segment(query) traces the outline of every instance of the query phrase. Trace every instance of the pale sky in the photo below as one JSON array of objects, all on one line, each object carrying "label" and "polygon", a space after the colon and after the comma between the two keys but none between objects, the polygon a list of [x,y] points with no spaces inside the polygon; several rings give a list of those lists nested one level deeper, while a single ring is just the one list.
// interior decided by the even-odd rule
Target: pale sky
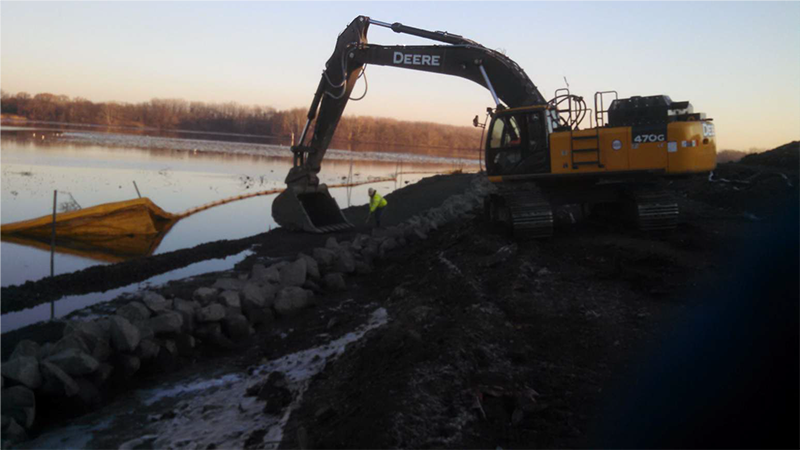
[{"label": "pale sky", "polygon": [[[138,102],[161,98],[263,105],[283,109],[308,106],[338,34],[355,17],[363,14],[379,20],[463,35],[490,48],[501,49],[523,67],[547,99],[568,80],[572,93],[586,97],[590,105],[595,90],[617,90],[621,96],[666,94],[676,101],[686,100],[715,120],[719,149],[771,148],[800,138],[800,3],[743,2],[739,3],[567,2],[292,2],[1,2],[0,7],[0,86],[5,92],[51,93],[102,101]],[[477,84],[458,78],[371,65],[367,71],[370,91],[362,102],[350,102],[345,113],[465,125],[493,103],[490,94]],[[425,45],[432,42],[372,26],[368,38],[373,43]],[[361,81],[354,91],[356,96],[364,89]]]}]

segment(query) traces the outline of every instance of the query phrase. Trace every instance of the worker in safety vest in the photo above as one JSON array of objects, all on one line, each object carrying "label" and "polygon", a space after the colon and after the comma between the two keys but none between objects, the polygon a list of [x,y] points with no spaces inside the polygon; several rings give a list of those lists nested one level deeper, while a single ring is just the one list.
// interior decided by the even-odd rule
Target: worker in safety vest
[{"label": "worker in safety vest", "polygon": [[370,218],[374,212],[376,227],[381,227],[381,217],[383,210],[388,204],[386,200],[373,188],[369,188],[368,193],[370,200],[369,207],[370,211],[364,223],[368,223]]}]

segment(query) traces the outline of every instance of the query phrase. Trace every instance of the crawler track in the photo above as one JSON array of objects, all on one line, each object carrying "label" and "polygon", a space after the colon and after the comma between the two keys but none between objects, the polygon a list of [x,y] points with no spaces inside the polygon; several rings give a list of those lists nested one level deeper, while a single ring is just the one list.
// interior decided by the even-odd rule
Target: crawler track
[{"label": "crawler track", "polygon": [[520,238],[547,238],[553,235],[554,224],[552,207],[547,199],[535,185],[526,185],[522,186],[514,186],[514,190],[504,189],[500,192],[491,196],[486,209],[492,220],[504,223],[512,230],[515,237]]},{"label": "crawler track", "polygon": [[664,190],[654,187],[639,187],[630,191],[630,199],[633,203],[636,224],[641,231],[651,231],[674,230],[677,226],[679,215],[679,208],[677,203],[671,194]]}]

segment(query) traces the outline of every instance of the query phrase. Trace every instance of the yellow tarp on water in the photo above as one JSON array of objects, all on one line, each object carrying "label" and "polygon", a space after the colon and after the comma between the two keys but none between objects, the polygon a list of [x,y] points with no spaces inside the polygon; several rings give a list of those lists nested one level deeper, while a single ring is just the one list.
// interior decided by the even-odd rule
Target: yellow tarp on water
[{"label": "yellow tarp on water", "polygon": [[[174,224],[187,216],[224,204],[257,196],[269,195],[284,192],[284,187],[268,190],[248,193],[215,201],[175,214],[164,211],[147,198],[142,198],[98,205],[79,210],[55,214],[56,240],[54,247],[52,242],[53,222],[53,215],[48,215],[33,219],[0,226],[0,239],[18,244],[111,262],[121,261],[134,257],[151,255]],[[331,185],[330,188],[349,187],[378,182],[395,180],[395,178],[379,178],[355,183]]]},{"label": "yellow tarp on water", "polygon": [[[124,201],[104,204],[75,211],[60,213],[55,216],[56,236],[73,238],[95,236],[155,235],[177,216],[163,210],[146,197]],[[52,233],[53,215],[47,215],[38,218],[0,226],[0,234],[15,234],[38,237],[49,237]]]}]

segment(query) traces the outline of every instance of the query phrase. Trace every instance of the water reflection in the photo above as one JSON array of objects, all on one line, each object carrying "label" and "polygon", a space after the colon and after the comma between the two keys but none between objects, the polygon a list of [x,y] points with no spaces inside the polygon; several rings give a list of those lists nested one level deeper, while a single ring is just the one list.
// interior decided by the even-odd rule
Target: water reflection
[{"label": "water reflection", "polygon": [[152,255],[159,246],[164,238],[178,220],[173,220],[164,223],[162,227],[157,234],[134,234],[118,236],[87,236],[82,239],[57,237],[54,248],[50,239],[42,237],[20,235],[16,234],[1,234],[0,238],[4,242],[8,242],[41,250],[76,256],[102,262],[113,263],[125,261],[130,259]]},{"label": "water reflection", "polygon": [[[247,193],[284,187],[284,178],[291,165],[289,148],[259,144],[161,138],[139,142],[133,147],[120,146],[118,142],[129,142],[119,135],[83,132],[81,140],[67,138],[71,131],[59,129],[10,129],[2,127],[2,179],[2,214],[0,221],[5,224],[42,216],[52,212],[54,190],[68,194],[84,207],[136,198],[135,181],[141,193],[167,212],[179,213],[202,204]],[[275,195],[249,198],[205,211],[174,223],[151,240],[130,239],[119,242],[73,242],[57,239],[55,274],[67,273],[94,265],[172,251],[222,239],[239,239],[267,231],[277,226],[270,215],[271,203]],[[397,175],[397,179],[351,188],[331,189],[331,193],[341,207],[367,204],[367,188],[372,186],[384,194],[437,172],[446,172],[460,167],[464,161],[441,159],[428,160],[415,156],[384,154],[375,156],[377,160],[367,160],[363,154],[332,150],[326,158],[320,178],[326,185],[341,184],[346,181],[363,182]],[[2,236],[1,249],[2,287],[48,276],[50,271],[50,240],[9,240]],[[220,149],[225,151],[203,151],[202,147]],[[154,143],[154,148],[136,147]]]},{"label": "water reflection", "polygon": [[4,333],[33,324],[47,320],[64,317],[75,311],[112,300],[123,294],[128,294],[147,289],[152,289],[172,281],[207,273],[229,270],[253,253],[249,249],[237,254],[222,258],[202,261],[152,277],[144,281],[98,293],[65,296],[53,302],[40,303],[34,306],[21,310],[9,312],[0,316],[0,329]]}]

